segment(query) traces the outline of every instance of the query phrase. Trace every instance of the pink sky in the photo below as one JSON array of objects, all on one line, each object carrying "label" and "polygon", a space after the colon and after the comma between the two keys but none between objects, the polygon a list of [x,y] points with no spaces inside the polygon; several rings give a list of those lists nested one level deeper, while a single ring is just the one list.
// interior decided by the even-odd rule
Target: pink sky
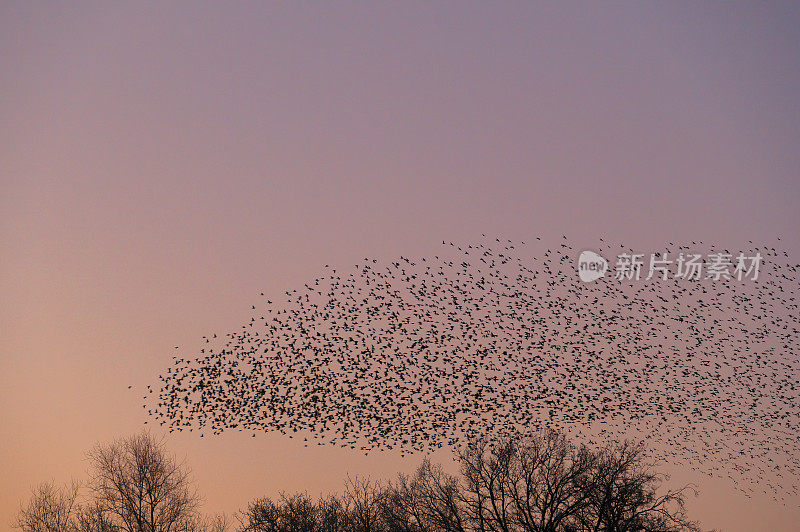
[{"label": "pink sky", "polygon": [[[351,266],[361,258],[430,253],[443,239],[469,241],[484,233],[524,240],[569,235],[573,245],[591,247],[604,235],[643,249],[659,249],[665,241],[703,239],[731,247],[780,237],[796,262],[800,254],[800,8],[790,3],[537,3],[492,5],[488,3],[296,4],[4,2],[0,8],[0,377],[0,529],[4,529],[32,485],[48,478],[61,482],[85,476],[84,452],[96,443],[135,432],[144,426],[140,389],[168,364],[175,344],[191,352],[204,334],[234,330],[247,319],[259,292],[278,294],[316,277],[324,264]],[[228,434],[201,440],[194,434],[170,435],[168,445],[192,465],[208,510],[233,512],[253,497],[298,489],[339,489],[346,472],[387,476],[414,468],[422,458],[383,452],[366,456],[340,448],[309,448],[276,434]],[[748,500],[726,483],[677,471],[675,479],[698,482],[702,496],[689,502],[691,514],[705,525],[730,531],[795,530],[800,511],[757,496]]]}]

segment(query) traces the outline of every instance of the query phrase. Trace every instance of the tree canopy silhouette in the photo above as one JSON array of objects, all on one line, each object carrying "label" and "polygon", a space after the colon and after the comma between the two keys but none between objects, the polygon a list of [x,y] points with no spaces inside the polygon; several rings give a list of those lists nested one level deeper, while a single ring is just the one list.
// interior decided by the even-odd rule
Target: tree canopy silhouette
[{"label": "tree canopy silhouette", "polygon": [[413,476],[399,475],[395,481],[383,483],[363,479],[349,480],[342,495],[331,495],[315,504],[306,494],[284,495],[277,502],[267,498],[254,500],[239,517],[240,530],[256,532],[321,532],[325,531],[374,532],[686,532],[699,530],[698,524],[687,518],[684,502],[690,486],[679,489],[662,489],[666,477],[653,471],[654,464],[648,463],[643,445],[629,442],[614,443],[597,450],[572,444],[566,437],[552,430],[545,430],[535,434],[494,440],[487,438],[472,440],[460,455],[460,475],[451,475],[425,458]]},{"label": "tree canopy silhouette", "polygon": [[550,429],[532,434],[471,440],[458,456],[460,471],[454,475],[425,458],[412,476],[400,474],[392,481],[377,481],[366,478],[348,478],[341,494],[330,494],[315,500],[305,493],[257,498],[238,513],[236,526],[232,528],[224,517],[204,518],[199,511],[200,500],[192,484],[188,469],[167,452],[162,443],[145,432],[90,450],[91,470],[83,499],[77,483],[61,488],[46,483],[36,488],[27,504],[21,507],[14,525],[26,532],[220,532],[233,528],[243,532],[698,532],[698,524],[688,519],[683,501],[692,488],[665,489],[665,476],[658,473],[647,459],[643,445],[630,442],[610,443],[598,450],[574,444],[563,435]]}]

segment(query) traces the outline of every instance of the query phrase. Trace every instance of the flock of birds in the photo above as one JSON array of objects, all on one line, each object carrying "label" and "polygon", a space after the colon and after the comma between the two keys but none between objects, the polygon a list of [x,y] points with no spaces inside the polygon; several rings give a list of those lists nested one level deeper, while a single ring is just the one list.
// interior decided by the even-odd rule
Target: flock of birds
[{"label": "flock of birds", "polygon": [[[800,489],[800,313],[798,309],[800,265],[790,265],[787,253],[773,247],[753,246],[744,254],[763,256],[758,279],[685,279],[617,280],[613,274],[614,257],[634,250],[602,243],[595,251],[609,259],[611,272],[591,284],[579,281],[575,261],[581,250],[573,248],[565,237],[547,249],[541,241],[527,244],[485,237],[466,246],[443,241],[440,254],[384,261],[365,259],[347,271],[327,266],[321,276],[277,298],[265,295],[241,329],[226,335],[203,337],[201,349],[193,357],[177,357],[144,398],[148,415],[171,430],[194,430],[217,435],[225,430],[277,431],[310,443],[340,445],[367,452],[375,450],[426,451],[445,446],[458,449],[471,437],[554,427],[591,445],[630,436],[645,441],[659,459],[729,479],[743,492],[762,491],[779,500],[797,497]],[[665,246],[669,256],[702,250],[703,242]]]}]

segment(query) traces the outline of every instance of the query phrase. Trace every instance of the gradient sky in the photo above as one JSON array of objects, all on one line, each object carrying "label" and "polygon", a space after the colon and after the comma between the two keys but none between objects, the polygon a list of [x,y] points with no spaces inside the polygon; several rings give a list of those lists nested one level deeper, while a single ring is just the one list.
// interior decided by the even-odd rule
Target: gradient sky
[{"label": "gradient sky", "polygon": [[[259,292],[279,294],[317,276],[324,264],[350,266],[363,257],[389,258],[430,253],[443,238],[467,242],[484,233],[522,240],[568,236],[575,246],[593,247],[604,234],[641,250],[659,250],[667,240],[702,239],[732,247],[781,237],[796,263],[800,252],[800,6],[796,3],[402,3],[371,5],[365,3],[63,2],[1,2],[0,14],[0,529],[4,529],[33,483],[85,477],[84,452],[96,444],[143,428],[142,391],[169,362],[175,345],[191,353],[205,333],[227,333],[246,321]],[[168,445],[192,466],[208,511],[235,511],[253,497],[298,489],[339,489],[346,472],[384,477],[413,469],[422,459],[384,452],[366,456],[339,448],[309,448],[274,433],[255,438],[237,432],[200,440],[195,434],[169,435]],[[748,500],[726,483],[676,471],[675,479],[698,482],[702,496],[689,502],[690,513],[708,528],[746,531],[796,530],[800,511],[757,496]]]}]

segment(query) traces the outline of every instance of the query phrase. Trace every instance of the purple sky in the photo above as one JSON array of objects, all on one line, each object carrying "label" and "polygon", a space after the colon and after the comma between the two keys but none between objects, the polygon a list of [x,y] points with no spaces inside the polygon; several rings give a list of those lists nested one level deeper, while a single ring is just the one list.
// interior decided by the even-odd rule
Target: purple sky
[{"label": "purple sky", "polygon": [[[442,239],[468,241],[484,233],[522,240],[568,236],[575,246],[593,247],[603,235],[645,251],[661,249],[665,241],[702,239],[728,248],[779,237],[797,262],[800,245],[800,8],[797,3],[490,3],[300,4],[146,2],[80,3],[1,2],[0,9],[0,457],[0,528],[4,528],[32,484],[85,476],[84,452],[96,443],[138,431],[145,420],[139,391],[167,364],[175,344],[192,351],[205,333],[231,331],[245,321],[259,291],[278,294],[313,278],[324,264],[352,265],[361,258],[430,253]],[[384,476],[412,469],[420,460],[382,452],[367,457],[343,449],[315,448],[270,433],[254,439],[236,433],[204,440],[187,434],[168,437],[169,447],[188,458],[210,511],[235,511],[253,497],[292,489],[338,489],[346,472]],[[731,531],[792,530],[800,518],[798,511],[758,497],[746,499],[724,482],[677,471],[676,478],[698,482],[702,496],[689,502],[691,513],[705,525]]]}]

